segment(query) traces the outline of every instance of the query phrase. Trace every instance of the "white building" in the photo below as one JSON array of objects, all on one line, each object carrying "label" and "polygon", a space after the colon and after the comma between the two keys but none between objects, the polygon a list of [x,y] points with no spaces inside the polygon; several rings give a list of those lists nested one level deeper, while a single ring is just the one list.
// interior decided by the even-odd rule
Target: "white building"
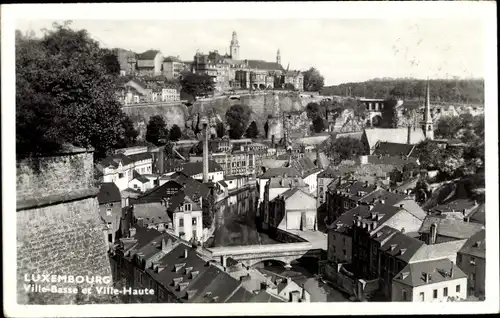
[{"label": "white building", "polygon": [[[183,165],[183,169],[181,172],[190,177],[199,180],[203,180],[203,162],[190,162]],[[214,182],[224,181],[224,171],[222,167],[217,163],[213,161],[209,161],[208,180]]]},{"label": "white building", "polygon": [[142,174],[151,174],[152,170],[152,155],[149,153],[140,153],[127,155],[122,153],[118,153],[109,156],[98,163],[97,168],[102,175],[101,178],[103,182],[112,182],[116,184],[120,191],[122,191],[128,188],[133,188],[135,183],[139,187],[140,182],[138,180],[133,182],[132,181]]},{"label": "white building", "polygon": [[199,241],[203,241],[203,229],[201,200],[199,204],[184,194],[184,192],[179,192],[178,194],[170,199],[167,199],[167,210],[170,216],[171,215],[173,230],[175,235],[183,239],[188,241],[192,239]]},{"label": "white building", "polygon": [[426,261],[408,264],[405,268],[397,274],[392,283],[392,301],[432,302],[444,302],[452,300],[467,299],[467,275],[447,257],[442,259]]}]

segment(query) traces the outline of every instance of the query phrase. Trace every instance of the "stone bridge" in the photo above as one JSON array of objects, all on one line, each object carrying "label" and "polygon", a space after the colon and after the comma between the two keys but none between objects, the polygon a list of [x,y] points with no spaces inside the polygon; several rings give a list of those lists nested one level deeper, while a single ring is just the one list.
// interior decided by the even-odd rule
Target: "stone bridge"
[{"label": "stone bridge", "polygon": [[208,249],[210,252],[213,259],[221,262],[225,267],[228,256],[248,267],[252,267],[263,261],[278,261],[288,265],[293,261],[299,260],[304,257],[321,259],[322,251],[321,249],[314,249],[312,243],[308,242],[302,242],[298,243],[288,243],[280,244],[258,245],[235,246],[223,247],[217,247]]}]

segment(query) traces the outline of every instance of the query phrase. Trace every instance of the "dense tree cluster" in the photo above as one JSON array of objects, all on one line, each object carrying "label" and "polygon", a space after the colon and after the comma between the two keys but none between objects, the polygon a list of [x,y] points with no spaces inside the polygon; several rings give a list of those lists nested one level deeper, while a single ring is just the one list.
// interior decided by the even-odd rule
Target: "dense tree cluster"
[{"label": "dense tree cluster", "polygon": [[250,125],[249,125],[247,130],[245,133],[245,137],[247,138],[251,138],[253,139],[258,137],[259,133],[257,125],[255,121],[252,121]]},{"label": "dense tree cluster", "polygon": [[159,115],[155,115],[150,118],[146,130],[146,140],[156,145],[161,145],[165,144],[168,138],[168,130],[165,121],[163,117]]},{"label": "dense tree cluster", "polygon": [[27,37],[16,31],[16,152],[19,158],[40,154],[48,154],[58,151],[64,143],[68,143],[82,147],[92,146],[95,150],[95,158],[98,159],[105,156],[107,151],[134,141],[137,136],[130,121],[123,112],[115,96],[115,86],[119,71],[117,59],[108,50],[101,48],[97,42],[93,40],[85,30],[74,31],[69,26],[69,22],[62,25],[54,24],[52,30],[46,30],[42,38]]},{"label": "dense tree cluster", "polygon": [[182,132],[179,126],[178,126],[174,124],[171,128],[169,132],[169,139],[172,141],[178,141],[182,136]]},{"label": "dense tree cluster", "polygon": [[346,137],[339,137],[341,138],[336,138],[327,144],[325,151],[328,156],[333,159],[333,163],[336,165],[345,160],[353,160],[357,158],[365,153],[365,148],[363,144],[360,140],[354,138]]},{"label": "dense tree cluster", "polygon": [[230,107],[226,113],[225,118],[226,116],[226,121],[230,128],[229,133],[229,137],[232,139],[240,139],[247,127],[250,119],[251,113],[249,106],[237,104]]},{"label": "dense tree cluster", "polygon": [[304,86],[304,90],[312,92],[313,91],[318,91],[318,92],[323,88],[324,84],[324,78],[320,73],[318,70],[313,67],[312,67],[303,73],[304,79],[303,78]]},{"label": "dense tree cluster", "polygon": [[[348,95],[354,97],[381,98],[386,99],[389,95],[406,100],[417,99],[425,99],[426,89],[426,80],[407,78],[401,79],[374,79],[363,82],[346,83],[338,85],[325,87],[320,91],[324,95],[336,95],[343,96]],[[484,80],[480,79],[436,79],[429,82],[430,87],[431,99],[443,102],[478,103],[484,103]]]},{"label": "dense tree cluster", "polygon": [[195,100],[199,97],[205,97],[213,93],[214,91],[215,84],[211,76],[207,74],[197,74],[188,72],[183,74],[181,82],[182,92],[187,94],[192,97],[193,100]]}]

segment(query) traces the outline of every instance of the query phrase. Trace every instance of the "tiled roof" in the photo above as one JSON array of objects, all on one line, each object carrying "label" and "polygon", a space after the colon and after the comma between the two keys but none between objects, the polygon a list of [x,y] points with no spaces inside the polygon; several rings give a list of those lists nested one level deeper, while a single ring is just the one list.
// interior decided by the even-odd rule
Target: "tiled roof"
[{"label": "tiled roof", "polygon": [[378,215],[379,219],[376,221],[378,222],[377,226],[381,226],[385,222],[391,218],[402,209],[396,207],[384,204],[375,204],[372,209],[367,205],[360,205],[348,211],[343,214],[332,224],[332,228],[336,231],[340,232],[344,232],[353,226],[353,221],[359,219],[364,222],[369,223],[373,223],[372,215]]},{"label": "tiled roof", "polygon": [[469,217],[471,222],[479,223],[480,224],[485,225],[485,205],[486,204],[482,203],[476,209],[471,212],[470,213],[468,216]]},{"label": "tiled roof", "polygon": [[408,156],[409,156],[415,147],[415,145],[407,144],[408,143],[400,144],[402,143],[383,142],[379,142],[373,154],[376,155],[403,156],[401,155]]},{"label": "tiled roof", "polygon": [[[456,279],[468,277],[458,266],[446,258],[438,260],[432,260],[423,262],[408,264],[402,271],[397,274],[393,280],[409,286],[416,287],[428,284],[433,284]],[[423,273],[431,276],[427,283]],[[453,277],[449,277],[452,270],[453,272]]]},{"label": "tiled roof", "polygon": [[438,259],[446,257],[454,261],[456,260],[457,253],[463,246],[467,240],[463,239],[464,240],[453,240],[445,242],[434,244],[429,245],[425,244],[415,253],[409,262],[412,263],[423,261],[426,261],[434,259]]},{"label": "tiled roof", "polygon": [[140,60],[153,60],[159,52],[158,50],[149,50],[145,52],[140,54],[137,54],[137,59]]},{"label": "tiled roof", "polygon": [[[187,175],[190,176],[196,175],[202,173],[203,173],[203,162],[192,162],[188,163],[184,163],[182,172]],[[219,164],[212,160],[209,160],[209,172],[216,172],[223,171],[222,167]]]},{"label": "tiled roof", "polygon": [[118,167],[118,163],[121,161],[123,165],[127,165],[133,163],[133,161],[127,156],[123,154],[119,153],[108,156],[102,160],[98,163],[104,167],[108,167],[110,166],[116,168]]},{"label": "tiled roof", "polygon": [[217,182],[224,187],[228,187],[227,183],[223,180]]},{"label": "tiled roof", "polygon": [[378,188],[376,185],[371,185],[367,182],[364,182],[356,181],[354,182],[349,182],[339,186],[339,187],[336,188],[343,193],[347,193],[347,194],[351,199],[356,201],[361,199],[363,197],[374,191]]},{"label": "tiled roof", "polygon": [[[408,128],[371,128],[369,129],[365,129],[364,134],[365,132],[370,149],[374,148],[378,142],[389,142],[402,144],[407,143]],[[411,143],[416,144],[426,139],[421,128],[416,128],[411,130]]]},{"label": "tiled roof", "polygon": [[240,288],[240,282],[233,278],[228,274],[213,266],[210,267],[202,276],[199,281],[188,287],[188,290],[197,290],[196,296],[189,302],[196,303],[225,303],[231,295],[238,289]]},{"label": "tiled roof", "polygon": [[385,204],[390,205],[394,205],[403,200],[408,196],[402,194],[390,192],[384,189],[376,189],[376,190],[372,192],[366,196],[361,199],[360,201],[368,204],[376,201],[383,200],[384,200]]},{"label": "tiled roof", "polygon": [[140,182],[144,184],[144,183],[148,183],[150,180],[146,177],[142,175],[135,170],[133,172],[133,179],[137,179]]},{"label": "tiled roof", "polygon": [[134,216],[137,218],[142,218],[144,223],[145,224],[168,223],[172,220],[171,219],[168,214],[165,206],[158,202],[151,203],[139,204],[134,205]]},{"label": "tiled roof", "polygon": [[292,167],[281,167],[279,168],[272,168],[267,171],[262,175],[258,178],[263,179],[269,179],[275,177],[284,177],[285,175],[288,177],[301,177],[300,173],[294,168]]},{"label": "tiled roof", "polygon": [[418,232],[428,234],[430,233],[430,228],[433,223],[437,224],[437,234],[440,235],[457,239],[467,239],[482,229],[484,225],[475,223],[465,222],[461,220],[449,219],[445,219],[433,216],[427,216],[424,220]]},{"label": "tiled roof", "polygon": [[473,208],[477,205],[477,202],[473,200],[467,199],[455,199],[457,200],[450,201],[447,203],[438,205],[433,208],[432,207],[432,211],[439,212],[463,212],[463,210],[469,210]]},{"label": "tiled roof", "polygon": [[[416,165],[417,159],[413,157],[410,157],[393,156],[385,155],[386,156],[378,155],[369,155],[367,156],[366,156],[368,165],[369,164],[380,165],[391,165],[391,166],[400,168],[400,169],[405,165],[409,163],[415,163]],[[361,163],[361,157],[359,157],[355,159],[356,164],[360,165]]]},{"label": "tiled roof", "polygon": [[281,302],[285,302],[285,301],[279,298],[264,291],[260,291],[252,297],[249,301],[249,302],[256,303],[262,303],[277,302],[277,303]]},{"label": "tiled roof", "polygon": [[311,195],[305,192],[299,188],[292,188],[279,195],[282,199],[286,201],[287,199],[291,197],[296,193],[300,191],[301,192],[308,196],[312,197]]},{"label": "tiled roof", "polygon": [[308,188],[308,186],[304,181],[302,178],[298,177],[293,178],[289,177],[286,178],[282,177],[277,177],[275,178],[271,178],[269,182],[268,181],[269,187],[270,188],[290,188],[299,187]]},{"label": "tiled roof", "polygon": [[485,229],[483,229],[471,236],[460,250],[460,253],[469,255],[482,258],[484,259],[485,257]]},{"label": "tiled roof", "polygon": [[113,182],[108,182],[110,183],[101,183],[100,190],[98,194],[98,198],[99,204],[103,204],[115,202],[121,202],[121,196],[120,192],[118,188]]},{"label": "tiled roof", "polygon": [[261,60],[247,60],[249,68],[265,70],[279,70],[283,71],[284,70],[282,66],[282,65],[279,64],[274,62],[268,62]]},{"label": "tiled roof", "polygon": [[380,247],[381,250],[390,255],[398,259],[408,263],[414,255],[424,244],[424,242],[412,237],[406,235],[398,231],[397,233],[396,233],[385,242],[385,244]]},{"label": "tiled roof", "polygon": [[334,178],[340,175],[339,174],[339,173],[331,168],[332,167],[327,167],[326,170],[323,171],[319,173],[317,177],[320,178]]}]

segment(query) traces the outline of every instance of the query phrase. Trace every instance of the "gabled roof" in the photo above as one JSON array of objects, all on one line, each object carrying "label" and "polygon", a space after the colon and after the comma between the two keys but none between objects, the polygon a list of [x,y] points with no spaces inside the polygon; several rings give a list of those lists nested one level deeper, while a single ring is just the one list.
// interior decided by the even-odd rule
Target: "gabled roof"
[{"label": "gabled roof", "polygon": [[247,60],[248,66],[249,68],[265,70],[277,70],[284,71],[283,66],[275,62],[268,62],[261,60]]},{"label": "gabled roof", "polygon": [[166,223],[171,222],[171,219],[167,212],[166,207],[159,202],[155,202],[151,203],[139,204],[134,205],[134,217],[138,218],[142,218],[145,225],[149,224]]},{"label": "gabled roof", "polygon": [[373,154],[376,155],[403,156],[401,155],[408,156],[409,156],[415,147],[415,145],[414,144],[386,142],[379,142]]},{"label": "gabled roof", "polygon": [[475,209],[471,212],[469,214],[467,217],[469,217],[471,222],[479,223],[480,224],[485,225],[485,205],[486,204],[482,203]]},{"label": "gabled roof", "polygon": [[196,303],[224,303],[236,290],[240,288],[240,282],[233,278],[228,274],[214,266],[210,266],[204,273],[197,282],[193,283],[188,289],[197,291],[196,296],[189,302]]},{"label": "gabled roof", "polygon": [[301,192],[310,197],[313,198],[311,195],[305,192],[299,188],[292,188],[279,195],[279,197],[280,197],[285,201],[291,197],[298,192]]},{"label": "gabled roof", "polygon": [[[337,187],[337,190],[342,191],[340,192],[345,193],[353,200],[358,200],[365,196],[374,191],[378,188],[376,185],[372,185],[367,182],[356,181],[354,182],[349,182],[341,185]],[[359,192],[362,192],[360,197]]]},{"label": "gabled roof", "polygon": [[174,56],[169,56],[165,58],[164,57],[163,62],[175,62],[182,63],[180,59]]},{"label": "gabled roof", "polygon": [[[468,277],[465,273],[449,259],[443,257],[443,259],[427,261],[409,264],[400,272],[395,277],[393,280],[406,285],[414,287],[422,286],[428,284],[432,284]],[[429,280],[427,283],[424,275],[431,275]],[[452,270],[453,276],[449,276]]]},{"label": "gabled roof", "polygon": [[392,256],[407,263],[408,263],[413,256],[425,243],[417,239],[406,235],[398,231],[383,244],[380,248],[383,252]]},{"label": "gabled roof", "polygon": [[377,189],[372,192],[366,196],[361,199],[360,201],[364,203],[370,203],[381,200],[384,200],[385,204],[390,205],[394,205],[404,200],[407,196],[402,194],[390,192],[384,189]]},{"label": "gabled roof", "polygon": [[160,51],[156,50],[148,50],[143,53],[139,54],[137,54],[137,59],[140,60],[153,60]]},{"label": "gabled roof", "polygon": [[104,167],[110,167],[117,168],[120,161],[123,165],[127,165],[133,163],[133,161],[127,156],[123,154],[119,153],[115,154],[113,154],[105,158],[98,163]]},{"label": "gabled roof", "polygon": [[269,188],[283,188],[308,187],[308,186],[304,181],[302,178],[298,177],[293,178],[289,177],[286,178],[282,177],[274,177],[276,178],[271,178],[268,183]]},{"label": "gabled roof", "polygon": [[112,182],[107,182],[109,183],[101,183],[100,190],[98,194],[98,198],[99,204],[103,204],[115,202],[121,202],[121,195],[119,190],[117,186]]},{"label": "gabled roof", "polygon": [[[191,176],[203,173],[203,162],[191,162],[183,164],[183,168],[182,172],[188,176]],[[209,172],[216,172],[223,171],[222,167],[216,162],[212,160],[209,160]]]},{"label": "gabled roof", "polygon": [[367,205],[360,205],[346,212],[339,217],[332,225],[333,229],[338,232],[344,232],[351,228],[354,220],[360,219],[360,221],[368,223],[373,223],[375,220],[372,219],[372,215],[378,214],[379,218],[377,221],[377,226],[381,226],[388,220],[402,209],[396,207],[384,204],[375,204],[372,209]]},{"label": "gabled roof", "polygon": [[142,175],[135,170],[133,172],[133,179],[137,179],[140,182],[144,184],[144,183],[148,183],[150,180],[146,177]]},{"label": "gabled roof", "polygon": [[450,219],[442,218],[434,216],[427,216],[424,220],[418,232],[420,233],[429,234],[431,225],[436,223],[437,227],[437,235],[440,235],[457,239],[467,239],[469,238],[479,231],[485,227],[481,224],[466,222],[462,220]]},{"label": "gabled roof", "polygon": [[460,253],[469,255],[485,259],[485,229],[479,231],[469,238],[462,248],[460,249]]},{"label": "gabled roof", "polygon": [[[408,128],[368,128],[364,130],[364,133],[368,142],[368,145],[372,150],[378,142],[387,142],[403,144],[407,143],[408,137]],[[411,130],[411,143],[416,144],[426,139],[421,128],[416,128]]]},{"label": "gabled roof", "polygon": [[335,178],[339,176],[339,173],[330,167],[327,167],[326,170],[323,171],[319,173],[317,177],[320,178]]},{"label": "gabled roof", "polygon": [[457,199],[438,205],[433,208],[432,209],[433,212],[463,212],[463,210],[469,210],[474,208],[478,206],[476,201],[469,199],[465,198],[463,199]]},{"label": "gabled roof", "polygon": [[301,177],[301,175],[295,168],[291,167],[281,167],[277,168],[271,168],[258,178],[263,179],[269,179],[275,177],[284,177],[285,175],[288,177]]}]

